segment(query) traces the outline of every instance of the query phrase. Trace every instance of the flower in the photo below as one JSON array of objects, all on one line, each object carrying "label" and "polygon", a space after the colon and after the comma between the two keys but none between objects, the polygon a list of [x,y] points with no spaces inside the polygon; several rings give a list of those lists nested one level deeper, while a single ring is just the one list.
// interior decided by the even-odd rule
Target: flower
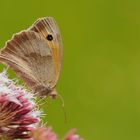
[{"label": "flower", "polygon": [[21,138],[21,139],[30,137],[30,131],[35,128],[35,125],[40,121],[39,117],[41,112],[37,110],[34,96],[25,89],[22,87],[16,85],[12,80],[8,79],[7,74],[6,76],[6,71],[2,71],[4,72],[0,73],[0,139],[5,138],[9,140],[17,139]]},{"label": "flower", "polygon": [[[34,96],[23,87],[19,86],[7,77],[6,72],[7,71],[3,71],[0,75],[0,139],[13,140],[17,139],[36,140],[58,140],[58,139],[57,135],[53,132],[51,127],[46,128],[43,126],[39,126],[41,111],[37,110],[35,99],[36,99]],[[66,135],[63,140],[83,140],[79,135],[75,134],[76,130],[72,128]]]},{"label": "flower", "polygon": [[[33,131],[32,129],[32,138],[28,140],[58,140],[57,135],[53,132],[51,127],[46,128],[42,126],[37,128],[36,127]],[[63,140],[83,140],[79,135],[75,134],[76,130],[77,129],[73,129],[69,131],[66,135]]]},{"label": "flower", "polygon": [[32,131],[32,139],[29,140],[57,140],[57,136],[53,131],[52,133],[52,128],[51,127],[47,128],[46,128],[42,126],[37,128],[33,130]]},{"label": "flower", "polygon": [[71,129],[66,135],[64,138],[64,140],[82,140],[84,139],[80,138],[80,136],[76,134],[74,133],[76,133],[76,129]]}]

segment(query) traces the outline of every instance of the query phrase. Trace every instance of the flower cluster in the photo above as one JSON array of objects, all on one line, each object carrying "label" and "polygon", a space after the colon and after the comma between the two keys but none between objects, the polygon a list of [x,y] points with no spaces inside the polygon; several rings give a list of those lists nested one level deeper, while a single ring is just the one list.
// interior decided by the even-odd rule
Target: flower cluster
[{"label": "flower cluster", "polygon": [[38,127],[33,130],[32,131],[32,139],[29,140],[57,140],[57,136],[54,132],[53,133],[51,128],[46,128],[42,126],[40,127]]},{"label": "flower cluster", "polygon": [[[28,91],[23,87],[19,86],[14,82],[7,77],[6,72],[7,71],[3,71],[0,75],[0,139],[13,140],[19,139],[32,140],[58,140],[58,139],[57,135],[53,132],[51,128],[45,128],[44,126],[40,126],[40,120],[41,112],[37,107],[36,102],[36,98]],[[75,134],[75,130],[74,129],[67,133],[63,140],[82,140],[79,135]]]},{"label": "flower cluster", "polygon": [[26,90],[21,87],[15,85],[13,81],[8,79],[5,73],[7,72],[5,71],[1,73],[0,74],[0,138],[12,139],[21,138],[29,138],[29,131],[33,129],[35,126],[35,124],[39,122],[39,117],[40,111],[37,111],[36,106],[34,99],[34,98],[31,93],[27,92]]},{"label": "flower cluster", "polygon": [[66,135],[64,139],[65,140],[83,140],[80,136],[76,134],[76,129],[73,129],[69,131]]},{"label": "flower cluster", "polygon": [[[58,138],[56,134],[52,131],[52,128],[39,127],[33,130],[32,131],[32,139],[29,140],[58,140]],[[73,129],[69,131],[66,135],[63,140],[83,140],[79,135],[75,134],[77,132],[75,131],[77,130]]]}]

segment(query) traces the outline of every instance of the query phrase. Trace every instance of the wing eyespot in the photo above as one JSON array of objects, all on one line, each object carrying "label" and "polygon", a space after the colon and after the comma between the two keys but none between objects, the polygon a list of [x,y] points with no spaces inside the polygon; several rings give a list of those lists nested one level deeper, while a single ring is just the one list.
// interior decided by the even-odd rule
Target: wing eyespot
[{"label": "wing eyespot", "polygon": [[50,34],[48,34],[47,37],[46,37],[48,41],[52,41],[53,40],[53,36]]}]

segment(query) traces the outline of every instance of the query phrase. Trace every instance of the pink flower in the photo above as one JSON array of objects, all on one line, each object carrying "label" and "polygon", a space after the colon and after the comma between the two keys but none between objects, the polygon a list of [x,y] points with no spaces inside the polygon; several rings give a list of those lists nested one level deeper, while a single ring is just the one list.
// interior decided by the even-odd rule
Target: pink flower
[{"label": "pink flower", "polygon": [[76,133],[76,129],[73,129],[69,131],[64,138],[64,140],[82,140],[84,139],[80,138],[80,136],[76,134],[74,133]]},{"label": "pink flower", "polygon": [[40,111],[37,111],[36,108],[34,100],[34,98],[31,93],[28,92],[23,88],[16,85],[15,85],[13,81],[8,79],[8,78],[6,75],[6,71],[0,73],[0,139],[3,138],[5,138],[9,140],[12,139],[12,140],[18,138],[28,138],[30,137],[30,133],[29,133],[35,126],[35,124],[39,122],[39,119]]},{"label": "pink flower", "polygon": [[43,127],[39,127],[33,130],[32,133],[32,139],[29,140],[57,140],[57,136],[54,132],[53,133],[51,128],[46,128],[42,126]]},{"label": "pink flower", "polygon": [[[42,126],[43,127],[34,128],[36,129],[32,130],[32,138],[28,140],[58,140],[57,136],[52,130],[49,126],[49,128],[46,128]],[[74,129],[73,129],[69,131],[66,135],[63,140],[83,140],[79,135],[75,134],[76,130]]]},{"label": "pink flower", "polygon": [[[39,116],[41,115],[41,111],[37,110],[35,102],[35,97],[24,88],[18,86],[11,80],[6,76],[6,71],[5,71],[1,73],[0,74],[0,139],[13,140],[17,139],[36,140],[58,140],[58,139],[57,135],[53,132],[51,128],[46,128],[42,126],[38,126],[40,121]],[[76,130],[72,128],[66,135],[63,140],[83,140],[79,135],[75,134]]]}]

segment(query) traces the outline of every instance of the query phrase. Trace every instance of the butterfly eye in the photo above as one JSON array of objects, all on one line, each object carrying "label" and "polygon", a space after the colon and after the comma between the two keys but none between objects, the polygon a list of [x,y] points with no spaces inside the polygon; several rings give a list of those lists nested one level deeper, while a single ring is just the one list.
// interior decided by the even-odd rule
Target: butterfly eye
[{"label": "butterfly eye", "polygon": [[53,36],[50,34],[48,34],[47,39],[47,40],[52,41],[53,40]]}]

